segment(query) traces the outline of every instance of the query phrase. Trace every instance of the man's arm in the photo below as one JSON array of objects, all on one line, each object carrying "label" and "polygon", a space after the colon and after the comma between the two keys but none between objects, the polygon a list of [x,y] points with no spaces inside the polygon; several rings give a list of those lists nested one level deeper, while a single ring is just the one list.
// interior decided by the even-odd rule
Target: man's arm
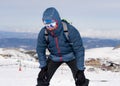
[{"label": "man's arm", "polygon": [[77,29],[72,26],[71,25],[71,29],[69,33],[70,41],[74,44],[72,45],[74,53],[76,58],[77,66],[79,70],[84,70],[85,69],[84,66],[84,54],[85,50],[84,49],[82,40],[80,34],[77,30]]},{"label": "man's arm", "polygon": [[36,49],[39,61],[40,65],[40,68],[42,68],[46,66],[46,53],[45,55],[46,51],[46,48],[47,46],[44,33],[45,33],[44,30],[45,29],[42,29],[39,34],[38,36],[37,43],[37,48]]}]

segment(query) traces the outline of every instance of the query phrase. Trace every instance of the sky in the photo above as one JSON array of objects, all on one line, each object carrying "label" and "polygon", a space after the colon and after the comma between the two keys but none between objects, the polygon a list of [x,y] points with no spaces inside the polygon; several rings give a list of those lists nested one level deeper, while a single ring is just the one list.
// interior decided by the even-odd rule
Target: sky
[{"label": "sky", "polygon": [[107,34],[105,33],[110,34],[106,36],[110,36],[112,34],[114,34],[114,37],[120,37],[120,14],[120,0],[73,0],[75,1],[71,0],[0,0],[0,31],[6,31],[25,32],[39,32],[39,30],[43,27],[42,18],[43,13],[47,7],[55,7],[58,11],[60,15],[60,17],[66,19],[74,25],[78,30],[82,32],[83,35],[91,36],[94,34],[92,34],[94,31],[97,37],[97,34],[105,34],[105,35]]}]

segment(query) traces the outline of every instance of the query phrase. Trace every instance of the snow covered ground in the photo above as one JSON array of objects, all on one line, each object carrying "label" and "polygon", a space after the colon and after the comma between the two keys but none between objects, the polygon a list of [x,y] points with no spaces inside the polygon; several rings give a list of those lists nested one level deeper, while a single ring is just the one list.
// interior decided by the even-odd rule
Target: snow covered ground
[{"label": "snow covered ground", "polygon": [[118,64],[120,64],[120,48],[116,49],[115,49],[112,47],[104,47],[102,48],[95,48],[86,50],[85,55],[86,59],[85,57],[86,60],[90,58],[96,58],[108,60],[114,62]]},{"label": "snow covered ground", "polygon": [[[40,71],[38,62],[37,62],[32,58],[31,58],[26,54],[18,53],[18,50],[17,52],[12,50],[12,51],[7,52],[7,55],[9,52],[9,56],[11,52],[12,53],[12,57],[10,58],[3,58],[2,56],[6,51],[3,52],[3,49],[0,49],[0,86],[35,86],[36,84],[36,80],[38,72]],[[88,65],[86,68],[85,74],[88,79],[90,79],[90,82],[89,86],[119,86],[120,76],[120,72],[103,71],[99,69],[95,69],[95,71],[91,72],[86,70],[90,67]],[[67,65],[63,65],[59,67],[59,68],[56,72],[51,81],[50,86],[75,86],[74,84],[74,80],[73,80],[71,71],[70,70]],[[86,50],[86,60],[90,58],[107,58],[109,60],[114,61],[118,63],[120,62],[120,49],[112,50],[114,48],[97,48],[99,49],[94,49]],[[18,58],[17,60],[17,57],[23,57],[21,56],[26,57],[24,58]],[[27,56],[29,59],[26,58]],[[21,71],[20,69],[21,67]]]},{"label": "snow covered ground", "polygon": [[[0,67],[0,85],[3,86],[34,86],[36,85],[36,81],[37,75],[39,71],[39,69],[37,68],[22,68],[21,72],[17,67]],[[118,71],[117,73],[113,72],[98,71],[94,72],[88,72],[86,71],[85,73],[86,77],[90,79],[91,81],[90,80],[90,85],[88,86],[119,86],[120,77],[120,73]],[[74,83],[74,79],[73,81],[72,75],[69,68],[67,67],[63,67],[61,66],[55,74],[51,81],[51,85],[49,86],[75,86]]]}]

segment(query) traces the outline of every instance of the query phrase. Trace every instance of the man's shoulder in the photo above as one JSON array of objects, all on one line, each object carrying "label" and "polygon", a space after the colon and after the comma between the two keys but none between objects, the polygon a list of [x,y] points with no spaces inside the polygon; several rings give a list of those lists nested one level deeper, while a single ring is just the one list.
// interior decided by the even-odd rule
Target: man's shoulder
[{"label": "man's shoulder", "polygon": [[45,27],[41,28],[38,34],[39,38],[41,36],[42,38],[45,34]]},{"label": "man's shoulder", "polygon": [[44,33],[46,28],[44,27],[42,28],[41,28],[39,33],[42,34],[40,33]]},{"label": "man's shoulder", "polygon": [[68,32],[76,32],[78,30],[71,24],[67,24],[68,30]]}]

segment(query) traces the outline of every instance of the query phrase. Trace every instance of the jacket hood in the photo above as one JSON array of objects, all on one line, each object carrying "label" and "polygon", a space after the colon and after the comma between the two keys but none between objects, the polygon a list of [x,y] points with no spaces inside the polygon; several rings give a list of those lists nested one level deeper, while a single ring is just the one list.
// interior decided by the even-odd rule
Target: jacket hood
[{"label": "jacket hood", "polygon": [[54,33],[57,35],[59,35],[60,32],[62,27],[61,19],[58,12],[54,7],[49,7],[51,8],[48,8],[44,11],[42,20],[50,20],[48,19],[57,21],[58,25],[58,29],[54,30]]},{"label": "jacket hood", "polygon": [[49,19],[52,20],[50,19],[58,21],[58,23],[61,22],[61,19],[58,12],[54,7],[49,7],[51,8],[48,8],[44,11],[43,16],[42,20],[43,19],[44,20]]}]

